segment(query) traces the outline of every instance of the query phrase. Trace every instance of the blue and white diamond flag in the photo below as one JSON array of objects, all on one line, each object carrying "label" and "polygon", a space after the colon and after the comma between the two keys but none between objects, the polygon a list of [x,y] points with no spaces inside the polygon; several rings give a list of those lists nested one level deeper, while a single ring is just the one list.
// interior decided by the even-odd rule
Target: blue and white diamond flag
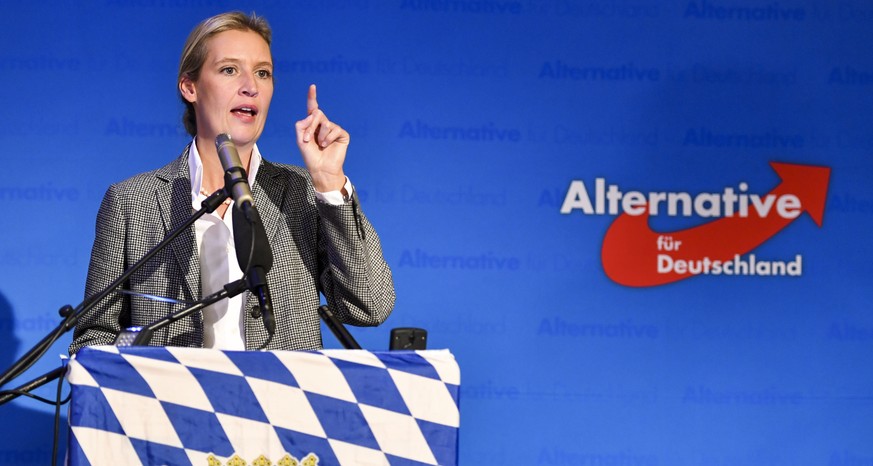
[{"label": "blue and white diamond flag", "polygon": [[460,371],[450,351],[369,352],[360,350],[326,350],[314,352],[253,352],[164,347],[106,347],[83,348],[71,361],[68,376],[71,388],[69,465],[195,465],[214,466],[237,465],[457,465]]}]

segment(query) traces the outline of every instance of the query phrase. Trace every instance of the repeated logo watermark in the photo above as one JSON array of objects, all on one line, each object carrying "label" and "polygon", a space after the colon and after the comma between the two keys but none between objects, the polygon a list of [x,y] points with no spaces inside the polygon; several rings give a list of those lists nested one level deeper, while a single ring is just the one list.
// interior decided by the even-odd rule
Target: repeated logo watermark
[{"label": "repeated logo watermark", "polygon": [[717,388],[706,385],[694,385],[686,387],[681,399],[683,403],[722,406],[726,407],[740,405],[763,406],[797,406],[803,403],[805,397],[802,392],[794,390],[786,390],[774,387],[769,387],[753,389],[739,389]]},{"label": "repeated logo watermark", "polygon": [[536,334],[553,338],[565,337],[572,338],[607,339],[621,339],[626,340],[630,339],[653,340],[659,339],[661,335],[661,329],[656,325],[648,323],[638,323],[631,319],[624,319],[612,322],[580,322],[567,320],[560,316],[541,318]]},{"label": "repeated logo watermark", "polygon": [[157,138],[170,137],[175,138],[186,137],[187,134],[182,124],[176,121],[171,122],[167,121],[155,121],[149,122],[136,120],[132,117],[128,116],[122,116],[120,117],[110,118],[107,122],[104,131],[104,135],[112,137],[135,138]]},{"label": "repeated logo watermark", "polygon": [[21,335],[27,333],[42,335],[51,330],[56,328],[61,322],[60,318],[57,313],[46,312],[41,314],[22,316],[16,317],[0,318],[0,333],[5,334],[14,334]]},{"label": "repeated logo watermark", "polygon": [[420,119],[404,121],[398,135],[398,139],[418,139],[441,140],[471,142],[519,142],[523,136],[521,130],[511,127],[503,127],[496,125],[492,122],[462,126],[463,125],[445,125],[429,123]]},{"label": "repeated logo watermark", "polygon": [[873,343],[873,327],[872,325],[844,320],[830,324],[827,330],[827,339],[851,343],[864,343],[868,344]]},{"label": "repeated logo watermark", "polygon": [[522,262],[517,257],[500,255],[489,251],[482,253],[461,255],[455,254],[434,254],[420,248],[403,250],[397,267],[404,268],[419,268],[457,270],[480,271],[484,270],[499,271],[503,270],[510,271],[520,270]]},{"label": "repeated logo watermark", "polygon": [[79,202],[83,197],[79,187],[71,186],[56,186],[52,181],[33,185],[5,186],[0,186],[0,203],[9,202],[21,203],[22,202],[44,202],[48,203],[63,202]]},{"label": "repeated logo watermark", "polygon": [[[370,10],[372,6],[380,3],[370,0],[310,0],[290,2],[282,0],[250,0],[247,4],[247,8],[275,8],[279,7],[294,11],[342,11],[346,10],[357,11],[363,11]],[[232,0],[104,0],[104,7],[147,9],[145,8],[168,9],[208,8],[228,11],[240,8],[239,3]]]},{"label": "repeated logo watermark", "polygon": [[653,466],[666,464],[659,460],[659,455],[647,453],[631,449],[616,451],[586,451],[578,450],[568,446],[556,447],[544,447],[540,448],[533,464],[550,465],[628,465]]},{"label": "repeated logo watermark", "polygon": [[849,192],[832,195],[829,199],[827,207],[830,212],[834,212],[866,215],[873,214],[873,199],[862,197],[858,197],[857,194]]},{"label": "repeated logo watermark", "polygon": [[805,8],[777,2],[763,2],[753,5],[738,5],[732,2],[709,0],[688,1],[684,10],[683,17],[691,19],[726,21],[769,22],[803,22],[809,17]]}]

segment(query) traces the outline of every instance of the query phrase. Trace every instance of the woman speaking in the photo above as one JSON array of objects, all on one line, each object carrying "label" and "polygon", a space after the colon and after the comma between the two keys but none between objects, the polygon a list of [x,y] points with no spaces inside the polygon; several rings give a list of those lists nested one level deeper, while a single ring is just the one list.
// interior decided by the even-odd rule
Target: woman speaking
[{"label": "woman speaking", "polygon": [[[274,257],[266,277],[274,309],[275,335],[270,335],[257,311],[258,299],[250,291],[220,301],[158,330],[151,339],[151,345],[202,347],[224,349],[319,349],[322,345],[318,309],[321,293],[340,320],[353,325],[378,325],[386,319],[393,308],[395,296],[391,273],[384,259],[377,234],[361,210],[354,189],[342,169],[351,137],[319,108],[315,85],[308,87],[305,117],[295,123],[295,136],[305,167],[270,162],[260,152],[256,143],[264,128],[274,88],[270,29],[265,19],[233,11],[210,18],[197,25],[186,40],[180,62],[177,87],[185,108],[184,125],[193,139],[177,158],[162,168],[135,176],[109,187],[101,204],[86,285],[86,298],[100,292],[196,211],[209,194],[224,187],[225,173],[214,141],[225,133],[236,147]],[[151,324],[245,276],[236,259],[232,218],[243,213],[230,200],[203,216],[129,278],[122,292],[112,293],[79,319],[70,352],[74,353],[84,346],[110,344],[124,328]]]}]

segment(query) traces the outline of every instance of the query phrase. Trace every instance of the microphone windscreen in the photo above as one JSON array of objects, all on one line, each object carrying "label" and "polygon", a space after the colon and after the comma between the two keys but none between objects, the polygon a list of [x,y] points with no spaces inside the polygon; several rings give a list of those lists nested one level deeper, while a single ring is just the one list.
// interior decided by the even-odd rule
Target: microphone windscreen
[{"label": "microphone windscreen", "polygon": [[[273,262],[273,254],[260,216],[256,208],[252,207],[250,224],[242,211],[236,210],[233,215],[234,244],[240,269],[244,272],[250,268],[258,266],[263,267],[265,273],[271,269]],[[250,255],[252,260],[248,263]]]}]

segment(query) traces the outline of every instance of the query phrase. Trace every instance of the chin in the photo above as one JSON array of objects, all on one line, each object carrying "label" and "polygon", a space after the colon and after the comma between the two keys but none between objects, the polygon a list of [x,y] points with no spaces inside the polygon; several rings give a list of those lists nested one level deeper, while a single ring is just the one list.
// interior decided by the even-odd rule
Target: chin
[{"label": "chin", "polygon": [[254,144],[259,138],[262,132],[261,130],[254,131],[246,129],[247,130],[238,130],[230,132],[231,139],[235,142],[236,145],[243,145]]}]

